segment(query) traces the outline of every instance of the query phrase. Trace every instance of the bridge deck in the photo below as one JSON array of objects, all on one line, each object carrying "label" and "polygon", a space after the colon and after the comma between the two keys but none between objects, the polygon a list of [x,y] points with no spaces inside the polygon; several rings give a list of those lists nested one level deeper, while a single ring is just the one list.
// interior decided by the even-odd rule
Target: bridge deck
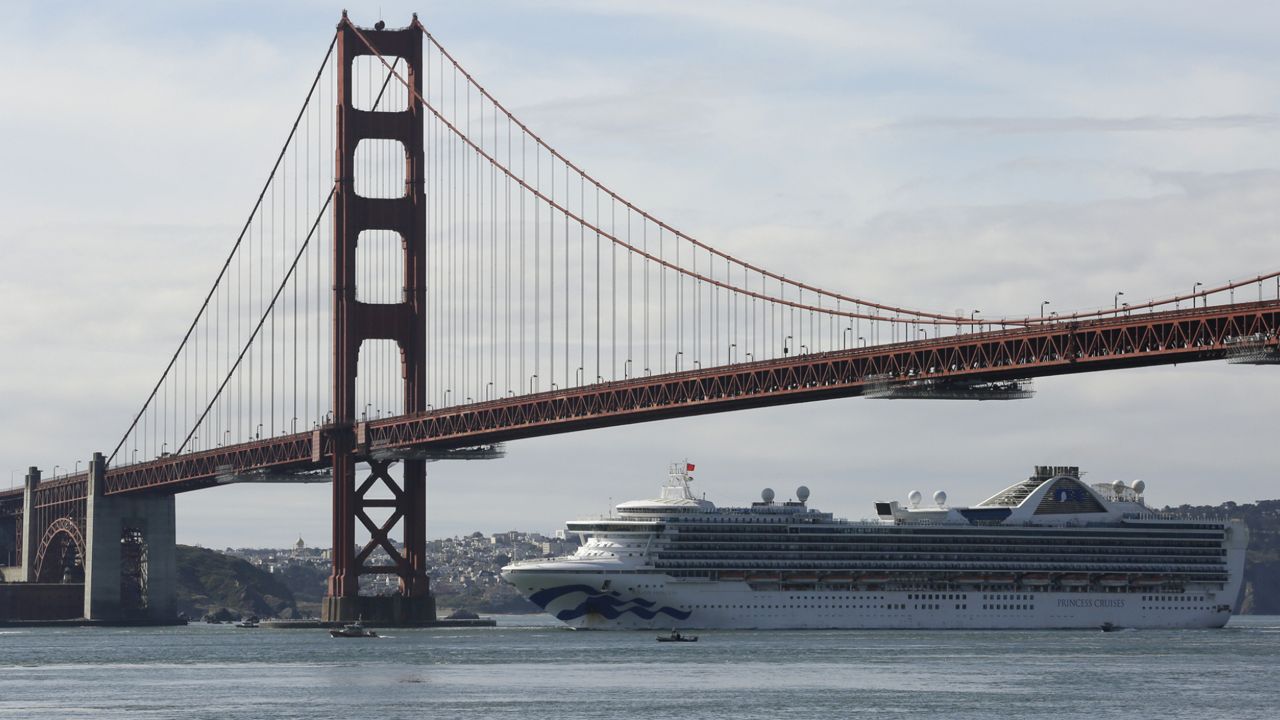
[{"label": "bridge deck", "polygon": [[[360,424],[355,427],[359,460],[429,449],[444,449],[662,419],[859,395],[869,384],[963,377],[978,380],[1022,378],[1221,359],[1240,338],[1258,337],[1274,348],[1280,325],[1280,300],[1144,314],[1086,322],[1058,321],[1040,326],[961,335],[650,376],[458,406]],[[319,430],[108,469],[106,480],[108,494],[147,491],[183,492],[217,484],[219,478],[244,473],[318,470],[328,466],[333,428]],[[84,474],[55,480],[59,484],[84,483]],[[19,490],[0,493],[0,501],[22,495]]]}]

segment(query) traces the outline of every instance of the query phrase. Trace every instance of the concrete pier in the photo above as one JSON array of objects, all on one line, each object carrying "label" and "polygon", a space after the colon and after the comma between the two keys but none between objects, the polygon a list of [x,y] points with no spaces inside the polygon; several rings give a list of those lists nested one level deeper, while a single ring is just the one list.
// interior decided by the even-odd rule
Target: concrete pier
[{"label": "concrete pier", "polygon": [[36,548],[45,529],[34,527],[36,514],[34,510],[34,496],[41,477],[41,471],[36,466],[30,466],[24,481],[23,510],[21,549],[21,570],[20,575],[23,582],[34,582],[36,569],[35,564]]},{"label": "concrete pier", "polygon": [[[175,497],[168,494],[137,494],[107,497],[104,493],[105,463],[101,453],[95,453],[90,463],[87,493],[84,613],[85,619],[111,621],[128,620],[162,623],[172,622],[176,616],[176,552]],[[142,559],[141,568],[130,568],[126,552],[134,550],[133,564]]]},{"label": "concrete pier", "polygon": [[382,627],[400,626],[405,627],[429,627],[438,625],[434,596],[428,595],[424,597],[383,596],[371,596],[325,597],[322,606],[322,620],[329,623],[338,624],[360,620],[367,624],[373,624]]}]

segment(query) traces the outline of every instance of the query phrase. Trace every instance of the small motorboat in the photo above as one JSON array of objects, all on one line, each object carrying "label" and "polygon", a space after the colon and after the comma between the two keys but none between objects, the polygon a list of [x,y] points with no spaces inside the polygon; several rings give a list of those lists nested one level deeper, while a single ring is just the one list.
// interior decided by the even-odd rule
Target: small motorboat
[{"label": "small motorboat", "polygon": [[1119,629],[1118,627],[1111,622],[1103,622],[1099,629],[1103,632],[1113,632]]},{"label": "small motorboat", "polygon": [[663,636],[659,636],[656,638],[658,642],[698,642],[698,636],[692,636],[684,635],[673,629],[669,635]]},{"label": "small motorboat", "polygon": [[376,632],[365,628],[360,622],[345,625],[340,629],[331,629],[330,632],[331,637],[338,638],[360,638],[364,637],[371,638],[377,638],[378,636]]},{"label": "small motorboat", "polygon": [[259,628],[259,619],[255,616],[250,616],[235,624],[236,628],[255,629]]}]

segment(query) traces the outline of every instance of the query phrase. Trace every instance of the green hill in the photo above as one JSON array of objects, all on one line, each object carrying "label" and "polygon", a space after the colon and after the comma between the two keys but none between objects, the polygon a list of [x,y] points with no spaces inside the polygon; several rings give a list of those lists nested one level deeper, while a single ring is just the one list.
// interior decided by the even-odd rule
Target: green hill
[{"label": "green hill", "polygon": [[232,615],[291,618],[299,615],[293,593],[279,579],[243,560],[203,548],[177,545],[177,566],[178,580],[177,601],[179,610],[194,620],[226,608]]},{"label": "green hill", "polygon": [[1262,500],[1255,503],[1240,504],[1230,501],[1217,506],[1195,506],[1185,505],[1165,510],[1214,517],[1227,517],[1244,520],[1251,533],[1245,565],[1242,614],[1280,614],[1280,500]]}]

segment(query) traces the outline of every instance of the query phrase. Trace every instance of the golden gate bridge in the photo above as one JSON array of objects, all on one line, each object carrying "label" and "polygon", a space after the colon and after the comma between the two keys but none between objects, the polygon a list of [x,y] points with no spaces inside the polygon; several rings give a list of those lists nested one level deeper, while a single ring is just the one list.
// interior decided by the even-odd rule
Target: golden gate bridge
[{"label": "golden gate bridge", "polygon": [[[333,566],[324,618],[414,624],[434,620],[425,556],[425,462],[510,440],[663,419],[852,396],[991,400],[1025,397],[1025,382],[1034,377],[1220,359],[1259,364],[1279,363],[1280,271],[1149,300],[1086,311],[993,318],[917,309],[805,284],[714,248],[637,206],[545,142],[477,81],[415,18],[406,29],[358,28],[344,13],[255,203],[164,369],[109,453],[94,453],[86,470],[47,480],[33,466],[22,489],[0,493],[0,536],[13,542],[5,577],[30,589],[21,612],[93,619],[170,619],[174,614],[174,494],[230,482],[316,480],[333,484]],[[369,574],[394,574],[400,586],[395,597],[362,597],[358,579]]]}]

